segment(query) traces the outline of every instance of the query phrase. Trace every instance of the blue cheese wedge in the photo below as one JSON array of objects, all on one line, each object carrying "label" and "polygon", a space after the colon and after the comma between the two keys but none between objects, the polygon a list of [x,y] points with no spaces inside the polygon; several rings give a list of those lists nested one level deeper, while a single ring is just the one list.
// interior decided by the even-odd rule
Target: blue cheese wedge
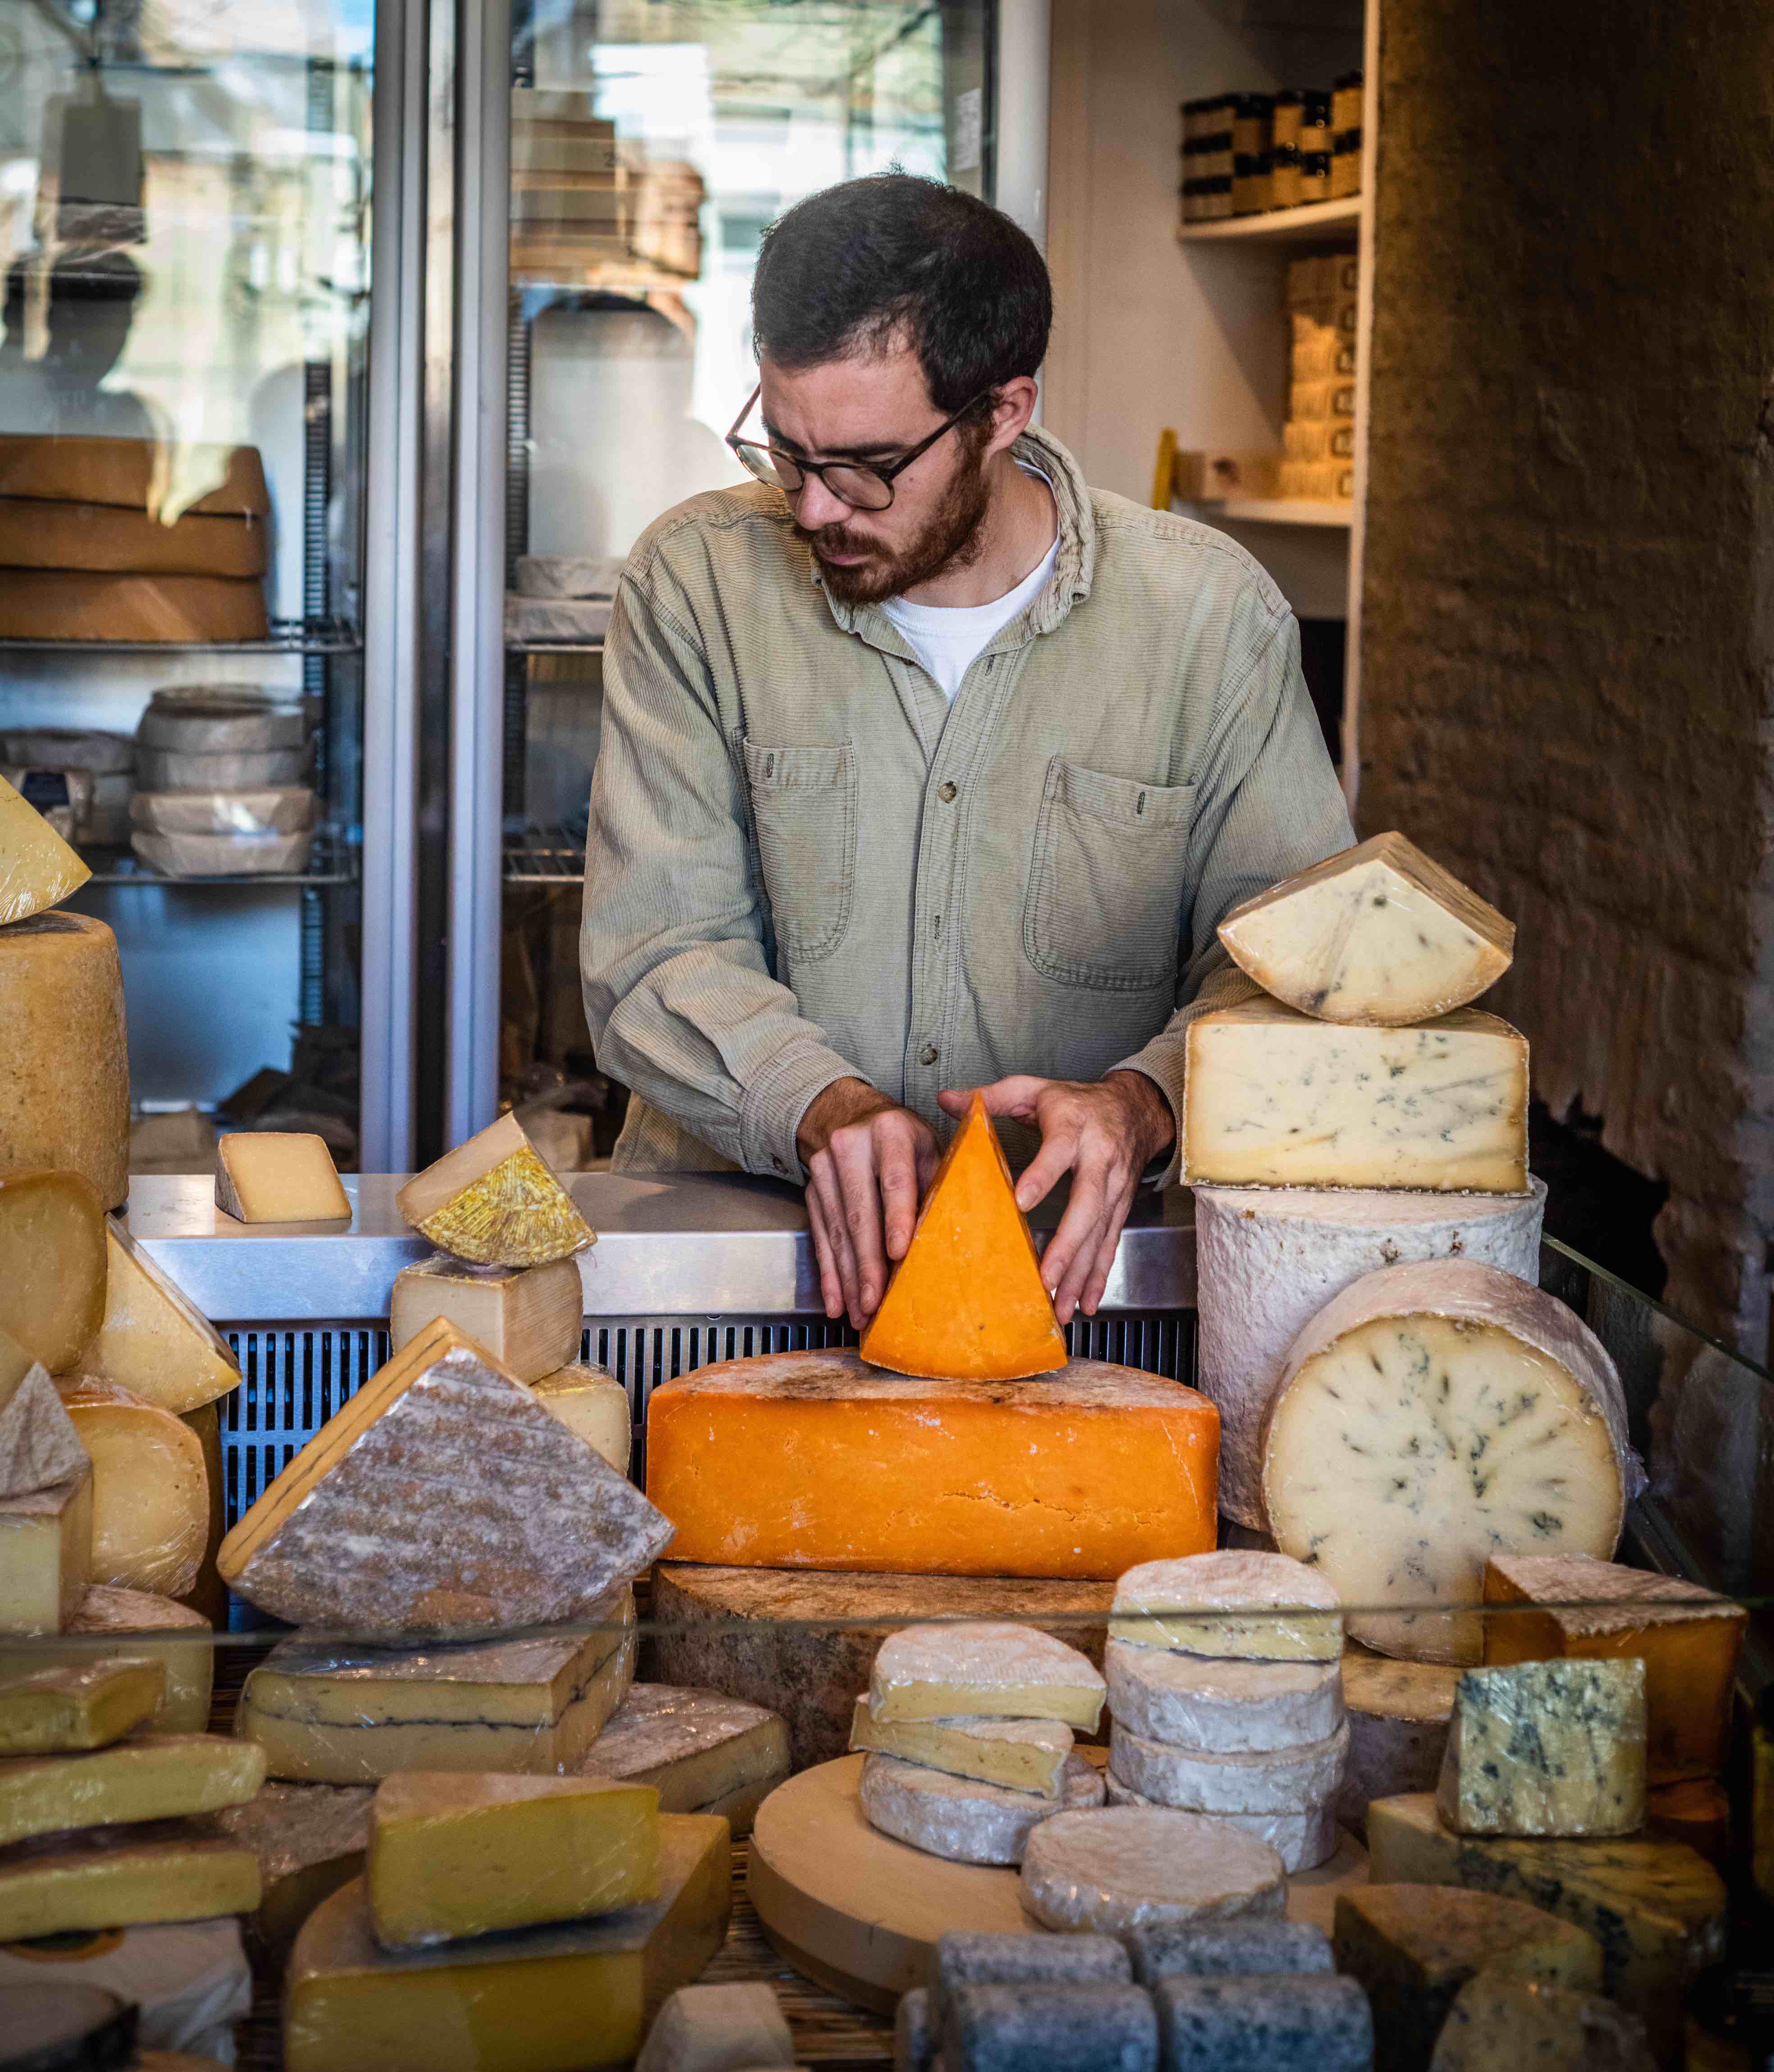
[{"label": "blue cheese wedge", "polygon": [[1602,1996],[1482,1973],[1466,1984],[1455,1996],[1436,2042],[1429,2072],[1653,2072],[1654,2065],[1642,2022]]},{"label": "blue cheese wedge", "polygon": [[1640,1658],[1611,1660],[1558,1659],[1470,1670],[1459,1678],[1438,1791],[1438,1808],[1446,1826],[1460,1834],[1592,1837],[1628,1835],[1644,1823],[1646,1735],[1645,1665]]}]

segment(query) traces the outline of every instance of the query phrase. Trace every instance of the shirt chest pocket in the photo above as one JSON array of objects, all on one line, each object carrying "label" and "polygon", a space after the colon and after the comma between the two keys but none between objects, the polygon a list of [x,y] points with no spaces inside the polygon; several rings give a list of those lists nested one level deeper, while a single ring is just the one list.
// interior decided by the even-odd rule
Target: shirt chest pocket
[{"label": "shirt chest pocket", "polygon": [[742,749],[760,863],[779,951],[791,964],[812,963],[833,954],[847,933],[854,906],[857,830],[857,761],[851,744],[826,747],[774,747],[746,739]]},{"label": "shirt chest pocket", "polygon": [[1037,971],[1063,984],[1102,990],[1132,992],[1173,987],[1188,902],[1186,869],[1196,787],[1160,786],[1098,773],[1055,756],[1048,765],[1025,898],[1022,933],[1025,955]]}]

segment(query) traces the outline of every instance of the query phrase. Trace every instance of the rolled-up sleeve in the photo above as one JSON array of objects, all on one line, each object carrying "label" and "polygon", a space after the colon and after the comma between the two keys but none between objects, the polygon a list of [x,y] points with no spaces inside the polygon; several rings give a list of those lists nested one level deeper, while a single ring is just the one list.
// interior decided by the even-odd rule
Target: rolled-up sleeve
[{"label": "rolled-up sleeve", "polygon": [[743,782],[697,640],[665,608],[626,576],[619,587],[605,649],[603,724],[591,791],[579,955],[585,1010],[599,1067],[729,1160],[752,1172],[801,1178],[796,1136],[805,1109],[824,1087],[855,1071],[770,971],[765,903],[748,845]]},{"label": "rolled-up sleeve", "polygon": [[1198,1016],[1253,997],[1261,989],[1233,964],[1216,935],[1219,923],[1234,906],[1299,870],[1352,845],[1354,837],[1342,792],[1303,680],[1297,623],[1287,613],[1281,617],[1247,673],[1222,698],[1204,753],[1191,837],[1191,878],[1196,889],[1183,952],[1175,1011],[1164,1028],[1117,1068],[1138,1070],[1157,1083],[1171,1108],[1177,1135],[1167,1166],[1149,1176],[1155,1185],[1171,1186],[1179,1176],[1182,1154],[1187,1027]]}]

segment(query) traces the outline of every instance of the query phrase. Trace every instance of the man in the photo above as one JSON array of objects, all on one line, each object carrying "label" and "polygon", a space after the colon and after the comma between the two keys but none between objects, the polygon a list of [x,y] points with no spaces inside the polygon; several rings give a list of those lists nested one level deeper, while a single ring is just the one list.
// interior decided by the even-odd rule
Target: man
[{"label": "man", "polygon": [[1272,582],[1237,545],[1204,526],[1089,490],[1067,450],[1030,425],[1052,314],[1045,265],[1008,217],[938,183],[887,174],[833,187],[788,211],[764,241],[752,298],[761,383],[728,439],[757,483],[689,500],[646,532],[624,569],[605,652],[603,730],[592,796],[581,955],[587,1011],[600,1064],[635,1094],[615,1161],[619,1170],[733,1167],[804,1180],[826,1310],[862,1326],[906,1248],[939,1145],[975,1085],[1030,1160],[1017,1190],[1026,1211],[1069,1175],[1070,1198],[1043,1258],[1060,1321],[1096,1309],[1137,1187],[1176,1175],[1187,1020],[1252,990],[1216,945],[1215,926],[1230,906],[1353,839],[1300,674],[1297,627]]}]

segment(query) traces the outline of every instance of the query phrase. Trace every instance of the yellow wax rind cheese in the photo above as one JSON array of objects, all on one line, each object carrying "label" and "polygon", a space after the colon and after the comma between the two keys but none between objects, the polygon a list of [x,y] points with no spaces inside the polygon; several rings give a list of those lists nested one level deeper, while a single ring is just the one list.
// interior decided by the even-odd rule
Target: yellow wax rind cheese
[{"label": "yellow wax rind cheese", "polygon": [[234,1132],[218,1140],[216,1195],[218,1208],[237,1220],[250,1223],[348,1221],[353,1212],[324,1138],[305,1133]]},{"label": "yellow wax rind cheese", "polygon": [[0,1325],[27,1355],[55,1375],[73,1367],[103,1323],[107,1273],[104,1207],[91,1183],[72,1171],[44,1170],[0,1176],[0,1255],[7,1269],[0,1277]]},{"label": "yellow wax rind cheese", "polygon": [[[0,1026],[7,1039],[0,1047],[0,1175],[48,1171],[79,1174],[93,1187],[101,1208],[121,1205],[128,1192],[130,1119],[129,1059],[121,968],[117,939],[105,923],[84,914],[58,910],[0,927]],[[8,1256],[4,1236],[0,1235],[0,1256]],[[39,1350],[52,1373],[59,1367]],[[0,1293],[0,1322],[7,1305]]]},{"label": "yellow wax rind cheese", "polygon": [[158,1662],[93,1663],[43,1667],[14,1675],[0,1671],[0,1757],[56,1754],[104,1748],[150,1720],[165,1698],[165,1667]]},{"label": "yellow wax rind cheese", "polygon": [[0,1498],[29,1494],[73,1478],[85,1467],[87,1457],[52,1380],[40,1363],[32,1363],[10,1387],[0,1375]]},{"label": "yellow wax rind cheese", "polygon": [[208,1542],[211,1511],[209,1483],[200,1437],[180,1419],[109,1383],[84,1376],[64,1379],[59,1385],[62,1400],[93,1466],[93,1581],[175,1597],[188,1593],[196,1579]]},{"label": "yellow wax rind cheese", "polygon": [[187,1819],[60,1832],[0,1849],[0,1942],[157,1922],[206,1920],[221,1914],[249,1913],[259,1904],[261,1884],[257,1859],[252,1849],[221,1839],[205,1819]]},{"label": "yellow wax rind cheese", "polygon": [[0,1501],[0,1633],[55,1634],[68,1624],[85,1593],[91,1575],[93,1537],[93,1477],[89,1467],[72,1479],[47,1490]]},{"label": "yellow wax rind cheese", "polygon": [[0,778],[0,926],[18,922],[52,908],[79,889],[91,875],[88,867],[42,816],[3,778]]},{"label": "yellow wax rind cheese", "polygon": [[582,1332],[584,1297],[578,1264],[569,1257],[528,1268],[477,1267],[445,1253],[402,1269],[395,1280],[389,1304],[390,1350],[397,1351],[432,1322],[442,1318],[482,1346],[520,1380],[531,1385],[568,1366],[578,1355]]},{"label": "yellow wax rind cheese", "polygon": [[228,1347],[212,1325],[114,1217],[106,1219],[108,1276],[105,1316],[98,1334],[81,1358],[82,1371],[131,1391],[138,1399],[182,1415],[215,1400],[239,1386],[241,1374]]},{"label": "yellow wax rind cheese", "polygon": [[19,1757],[0,1763],[0,1846],[60,1831],[202,1814],[249,1800],[265,1781],[265,1757],[252,1745],[221,1736],[145,1733],[91,1752]]},{"label": "yellow wax rind cheese", "polygon": [[402,1215],[434,1244],[462,1259],[487,1266],[523,1267],[568,1257],[592,1245],[595,1238],[559,1180],[539,1157],[514,1116],[508,1113],[409,1182],[396,1198]]}]

